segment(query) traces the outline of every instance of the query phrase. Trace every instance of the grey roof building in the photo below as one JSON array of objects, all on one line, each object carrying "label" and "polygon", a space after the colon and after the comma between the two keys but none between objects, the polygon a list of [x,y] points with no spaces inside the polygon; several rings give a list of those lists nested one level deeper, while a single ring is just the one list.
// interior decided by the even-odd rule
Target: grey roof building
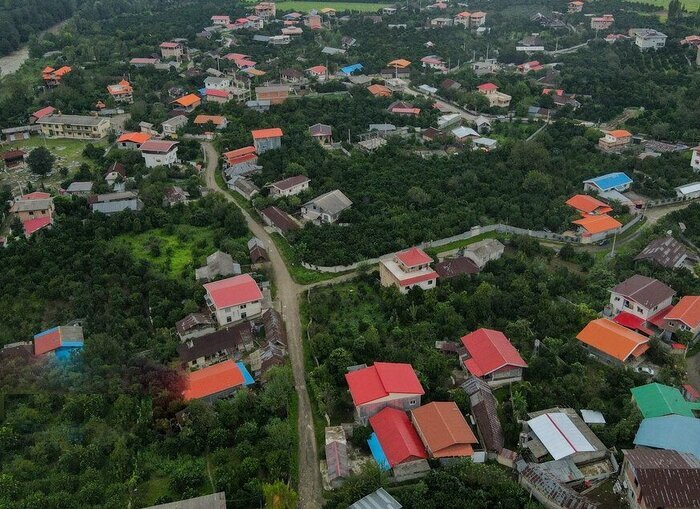
[{"label": "grey roof building", "polygon": [[481,270],[490,261],[499,259],[502,255],[505,248],[502,243],[495,239],[485,239],[485,240],[474,243],[461,250],[460,255],[470,259]]},{"label": "grey roof building", "polygon": [[92,212],[101,212],[108,215],[128,210],[138,211],[143,208],[143,203],[135,192],[127,191],[126,192],[112,193],[91,196],[88,200],[89,201]]},{"label": "grey roof building", "polygon": [[636,261],[644,260],[651,261],[665,268],[677,268],[685,266],[690,267],[700,259],[696,254],[692,252],[684,245],[672,237],[668,236],[654,240],[643,249],[634,259]]},{"label": "grey roof building", "polygon": [[384,488],[379,488],[378,490],[366,496],[349,506],[349,509],[402,509],[403,506],[395,499],[384,490]]},{"label": "grey roof building", "polygon": [[352,206],[352,201],[339,190],[333,190],[317,197],[303,205],[301,210],[302,214],[306,219],[311,220],[317,223],[335,223],[341,213]]},{"label": "grey roof building", "polygon": [[219,492],[214,494],[197,497],[185,500],[152,506],[144,509],[226,509],[226,499],[225,492]]},{"label": "grey roof building", "polygon": [[216,252],[208,256],[206,265],[196,269],[195,273],[197,281],[211,280],[221,277],[241,274],[241,269],[240,264],[234,262],[230,255],[221,251],[216,251]]},{"label": "grey roof building", "polygon": [[69,194],[76,194],[89,193],[92,191],[93,183],[89,181],[85,182],[72,182],[65,191]]}]

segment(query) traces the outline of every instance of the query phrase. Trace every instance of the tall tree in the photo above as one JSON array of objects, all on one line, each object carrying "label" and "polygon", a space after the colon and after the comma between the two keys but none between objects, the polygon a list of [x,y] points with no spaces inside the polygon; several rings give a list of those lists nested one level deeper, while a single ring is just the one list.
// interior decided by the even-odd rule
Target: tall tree
[{"label": "tall tree", "polygon": [[51,171],[55,162],[55,157],[46,147],[38,147],[31,152],[27,158],[27,162],[32,172],[43,177]]}]

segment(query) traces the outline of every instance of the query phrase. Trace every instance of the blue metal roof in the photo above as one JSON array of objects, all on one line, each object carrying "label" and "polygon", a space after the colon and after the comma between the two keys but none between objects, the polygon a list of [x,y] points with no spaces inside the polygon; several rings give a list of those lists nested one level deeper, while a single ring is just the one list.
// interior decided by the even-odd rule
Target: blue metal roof
[{"label": "blue metal roof", "polygon": [[372,433],[370,437],[367,442],[370,448],[372,454],[380,469],[384,471],[388,471],[391,467],[379,441],[375,433]]},{"label": "blue metal roof", "polygon": [[250,373],[247,369],[243,362],[237,362],[236,364],[240,369],[244,379],[244,385],[246,386],[254,384],[254,379]]},{"label": "blue metal roof", "polygon": [[673,450],[684,453],[692,453],[700,460],[700,418],[675,415],[668,415],[660,417],[647,418],[642,421],[634,440],[635,445],[663,449]]},{"label": "blue metal roof", "polygon": [[632,183],[632,179],[622,172],[615,172],[586,180],[583,182],[593,184],[603,191],[606,191],[624,185]]},{"label": "blue metal roof", "polygon": [[341,68],[341,72],[345,73],[346,74],[351,74],[356,71],[362,70],[363,68],[362,64],[358,63],[350,65]]}]

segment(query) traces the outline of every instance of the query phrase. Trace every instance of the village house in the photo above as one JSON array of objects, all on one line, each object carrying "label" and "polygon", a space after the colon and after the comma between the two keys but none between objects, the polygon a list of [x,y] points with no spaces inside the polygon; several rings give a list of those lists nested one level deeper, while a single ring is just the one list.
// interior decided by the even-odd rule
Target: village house
[{"label": "village house", "polygon": [[533,34],[525,37],[517,43],[516,47],[516,51],[530,53],[536,52],[540,52],[545,50],[542,40],[538,34]]},{"label": "village house", "polygon": [[195,277],[197,281],[210,281],[218,278],[241,274],[241,265],[235,262],[230,254],[218,250],[206,257],[206,265],[200,267],[195,270]]},{"label": "village house", "polygon": [[486,12],[477,11],[470,14],[470,27],[480,27],[484,25],[486,21]]},{"label": "village house", "polygon": [[413,104],[402,101],[394,101],[386,110],[393,114],[403,116],[409,116],[416,117],[420,114],[421,110],[420,108],[416,108]]},{"label": "village house", "polygon": [[692,149],[692,152],[690,164],[692,168],[696,171],[700,171],[700,146],[699,146]]},{"label": "village house", "polygon": [[91,194],[93,186],[93,182],[89,181],[74,181],[67,187],[65,191],[66,195],[71,196],[86,196]]},{"label": "village house", "polygon": [[373,432],[368,442],[373,456],[382,471],[392,470],[394,480],[401,481],[413,479],[426,474],[430,469],[427,461],[428,455],[415,429],[412,425],[405,411],[395,408],[388,407],[383,409],[368,419]]},{"label": "village house", "polygon": [[49,354],[53,355],[56,359],[63,360],[69,359],[76,351],[82,349],[84,342],[83,328],[79,325],[66,325],[52,328],[37,334],[33,337],[34,355],[39,356]]},{"label": "village house", "polygon": [[510,106],[511,96],[498,91],[498,86],[492,83],[485,83],[478,86],[477,90],[480,94],[485,95],[489,102],[489,107],[499,107],[506,108]]},{"label": "village house", "polygon": [[357,422],[366,425],[368,419],[384,408],[389,407],[405,411],[419,407],[424,390],[415,372],[410,364],[396,363],[375,362],[374,365],[350,371],[345,376],[355,408],[355,415]]},{"label": "village house", "polygon": [[263,241],[256,237],[252,237],[248,242],[247,245],[249,252],[249,256],[253,265],[263,263],[269,261],[269,256],[266,250],[265,243],[264,245]]},{"label": "village house", "polygon": [[439,278],[444,280],[462,275],[470,275],[479,273],[480,271],[479,267],[471,260],[463,256],[457,256],[459,257],[445,259],[435,264],[434,268]]},{"label": "village house", "polygon": [[218,26],[226,26],[230,24],[231,23],[230,16],[226,15],[213,15],[210,19],[213,25]]},{"label": "village house", "polygon": [[232,96],[231,91],[227,90],[205,89],[202,94],[205,101],[214,103],[223,104],[227,103],[231,100]]},{"label": "village house", "polygon": [[175,105],[175,109],[185,111],[183,112],[189,113],[193,112],[195,109],[201,105],[201,98],[197,95],[192,93],[181,97],[171,102]]},{"label": "village house", "polygon": [[49,66],[44,68],[42,72],[42,78],[46,86],[51,87],[55,87],[59,85],[63,77],[71,72],[72,68],[68,66],[63,66],[57,69],[55,69]]},{"label": "village house", "polygon": [[659,280],[636,274],[614,287],[611,291],[610,303],[614,317],[615,322],[648,335],[653,333],[650,327],[655,327],[660,329],[663,325],[663,318],[671,309],[672,300],[676,292]]},{"label": "village house", "polygon": [[570,207],[578,211],[583,216],[608,214],[614,210],[604,202],[590,195],[579,194],[573,196],[564,203]]},{"label": "village house", "polygon": [[528,366],[518,352],[502,332],[489,329],[482,328],[460,338],[466,352],[459,357],[463,367],[471,376],[480,378],[493,387],[497,387],[522,380],[522,370]]},{"label": "village house", "polygon": [[623,450],[624,457],[620,475],[623,481],[623,488],[626,492],[626,499],[631,509],[645,509],[654,508],[677,509],[700,506],[700,459],[691,454],[685,454],[674,451],[655,450],[642,447],[631,450]]},{"label": "village house", "polygon": [[261,2],[254,7],[255,15],[265,19],[270,18],[274,18],[276,15],[276,6],[275,2]]},{"label": "village house", "polygon": [[649,338],[633,331],[611,320],[600,318],[591,321],[576,336],[586,350],[592,354],[596,359],[608,364],[619,365],[635,364],[641,360],[641,356],[649,349]]},{"label": "village house", "polygon": [[385,86],[377,84],[373,84],[369,86],[368,85],[367,89],[372,96],[376,97],[389,97],[393,94],[391,90]]},{"label": "village house", "polygon": [[301,210],[301,214],[304,218],[317,224],[333,224],[338,220],[341,213],[352,206],[352,201],[345,196],[340,190],[333,190],[319,196],[302,205]]},{"label": "village house", "polygon": [[163,121],[161,125],[163,136],[166,137],[176,138],[178,130],[187,125],[189,119],[184,115],[177,115],[167,120]]},{"label": "village house", "polygon": [[273,183],[269,185],[270,190],[269,194],[273,197],[283,197],[292,196],[306,191],[309,187],[310,179],[303,175],[296,175]]},{"label": "village house", "polygon": [[691,270],[695,264],[700,261],[700,257],[679,241],[670,236],[666,236],[654,240],[645,247],[634,259],[636,261],[647,261],[652,262],[664,268],[684,268]]},{"label": "village house", "polygon": [[577,0],[573,0],[575,1],[570,1],[568,4],[568,8],[567,12],[570,14],[582,12],[584,4],[584,2]]},{"label": "village house", "polygon": [[215,316],[220,326],[224,326],[258,316],[262,313],[262,292],[253,278],[248,274],[243,274],[204,285],[206,302],[210,310]]},{"label": "village house", "polygon": [[215,331],[215,322],[211,317],[202,313],[191,313],[184,318],[178,321],[175,325],[177,334],[181,342],[182,342],[190,338],[194,338],[207,335]]},{"label": "village house", "polygon": [[150,168],[158,166],[171,166],[179,162],[177,155],[177,148],[178,142],[162,140],[148,140],[141,145],[140,150],[145,162],[146,167]]},{"label": "village house", "polygon": [[653,418],[671,415],[675,415],[689,417],[694,417],[694,411],[700,411],[700,404],[686,400],[679,389],[659,383],[649,383],[631,389],[632,400],[635,404],[644,418]]},{"label": "village house", "polygon": [[309,133],[311,137],[315,140],[319,142],[323,145],[332,144],[332,126],[318,123],[309,127]]},{"label": "village house", "polygon": [[89,197],[88,202],[93,213],[98,212],[109,215],[128,210],[134,211],[138,211],[142,210],[144,204],[138,197],[138,193],[131,191],[119,192],[95,195]]},{"label": "village house", "polygon": [[185,52],[184,46],[178,42],[164,42],[160,44],[161,57],[165,60],[174,60],[180,62]]},{"label": "village house", "polygon": [[224,172],[229,179],[236,175],[246,175],[258,171],[261,167],[257,165],[258,158],[255,146],[249,146],[234,150],[225,152],[222,155],[224,162]]},{"label": "village house", "polygon": [[695,458],[700,458],[700,411],[700,404],[691,404],[698,413],[688,416],[674,414],[643,419],[638,429],[633,442],[637,448],[657,449],[677,452],[683,454],[689,454]]},{"label": "village house", "polygon": [[179,204],[185,204],[189,203],[190,193],[179,186],[169,186],[164,189],[163,206],[173,207]]},{"label": "village house", "polygon": [[37,123],[37,121],[47,116],[54,114],[57,110],[51,106],[47,106],[36,111],[31,114],[29,118],[29,123],[33,125]]},{"label": "village house", "polygon": [[592,17],[590,27],[594,30],[607,30],[613,25],[614,21],[614,17],[610,14],[606,14],[598,17]]},{"label": "village house", "polygon": [[576,99],[576,94],[569,94],[565,93],[563,89],[558,89],[544,88],[542,91],[542,95],[548,95],[552,97],[555,108],[561,108],[566,106],[570,106],[574,109],[578,109],[582,104]]},{"label": "village house", "polygon": [[683,296],[679,301],[663,318],[663,329],[671,333],[679,331],[689,333],[693,338],[700,334],[700,296]]},{"label": "village house", "polygon": [[229,89],[232,85],[231,78],[227,76],[208,76],[204,81],[204,88],[208,90],[225,90]]},{"label": "village house", "polygon": [[238,390],[253,384],[254,380],[243,363],[230,360],[225,361],[205,367],[196,371],[185,373],[185,380],[186,388],[183,392],[183,398],[187,401],[198,399],[208,402],[227,397],[233,394]]},{"label": "village house", "polygon": [[545,68],[542,65],[539,61],[535,60],[536,61],[529,61],[524,63],[517,66],[517,71],[522,74],[526,74],[532,71],[539,71]]},{"label": "village house", "polygon": [[258,154],[260,154],[267,151],[281,148],[281,140],[283,133],[280,128],[270,128],[266,129],[254,130],[251,133],[252,135],[254,146]]},{"label": "village house", "polygon": [[281,33],[282,35],[291,36],[298,36],[303,34],[303,30],[301,27],[295,26],[289,26],[281,29]]},{"label": "village house", "polygon": [[191,369],[198,369],[227,360],[239,361],[245,353],[254,350],[254,324],[249,320],[244,322],[203,335],[196,337],[191,337],[180,343],[177,347],[178,358]]},{"label": "village house", "polygon": [[641,49],[659,49],[665,47],[667,35],[653,29],[642,28],[637,30],[633,28],[628,31],[629,36],[634,38],[636,45]]},{"label": "village house", "polygon": [[0,132],[4,137],[5,140],[9,142],[17,141],[21,141],[30,139],[31,135],[39,133],[41,130],[39,126],[35,125],[27,125],[23,126],[19,126],[7,128],[0,130]]},{"label": "village house", "polygon": [[26,159],[28,154],[22,150],[12,150],[2,153],[1,157],[7,170],[13,170],[23,168],[26,166]]},{"label": "village house", "polygon": [[142,144],[152,138],[150,134],[142,132],[125,132],[117,138],[116,142],[119,148],[124,149],[135,150],[139,149]]},{"label": "village house", "polygon": [[258,212],[265,223],[265,224],[284,237],[290,231],[299,229],[299,224],[288,214],[286,212],[275,206],[270,206]]},{"label": "village house", "polygon": [[571,222],[577,226],[577,233],[580,237],[581,243],[587,244],[600,241],[611,235],[619,233],[623,224],[607,214],[602,214],[598,215],[587,215]]},{"label": "village house", "polygon": [[257,101],[264,100],[270,101],[270,104],[274,105],[282,103],[289,97],[290,89],[289,85],[271,85],[256,87],[255,89],[256,97]]},{"label": "village house", "polygon": [[618,152],[628,147],[632,141],[632,135],[629,131],[622,129],[606,132],[603,137],[598,140],[598,145],[601,150],[605,152]]},{"label": "village house", "polygon": [[53,222],[53,216],[55,209],[53,199],[48,193],[38,192],[33,192],[15,198],[10,207],[9,212],[22,223],[25,236],[28,237],[40,229],[50,226]]},{"label": "village house", "polygon": [[584,185],[584,191],[596,191],[599,195],[604,196],[608,193],[615,192],[620,193],[626,191],[631,187],[632,179],[622,172],[615,172],[583,181]]},{"label": "village house", "polygon": [[[364,509],[376,507],[384,509],[402,509],[403,506],[397,501],[383,488],[379,488],[379,489],[362,498],[351,505],[350,505],[348,509]],[[394,12],[397,10],[392,8]]]},{"label": "village house", "polygon": [[138,68],[149,67],[154,66],[160,62],[159,58],[141,57],[136,57],[129,60],[130,65]]},{"label": "village house", "polygon": [[428,454],[431,459],[463,457],[471,457],[473,453],[473,446],[477,444],[477,439],[455,402],[432,402],[412,410],[411,415],[412,422]]},{"label": "village house", "polygon": [[307,81],[302,71],[296,69],[290,68],[286,68],[281,71],[280,75],[280,79],[286,83],[299,84]]},{"label": "village house", "polygon": [[256,195],[260,193],[260,188],[250,179],[244,176],[238,175],[234,175],[226,182],[229,188],[236,191],[249,201]]},{"label": "village house", "polygon": [[685,199],[694,199],[700,197],[700,182],[695,182],[688,184],[679,186],[675,188],[676,193],[677,197]]},{"label": "village house", "polygon": [[348,451],[346,435],[342,426],[330,426],[325,428],[325,461],[321,460],[323,465],[325,462],[325,469],[322,467],[322,473],[325,470],[325,478],[330,486],[335,489],[341,486],[346,478],[350,476],[351,470],[351,464],[348,455]]},{"label": "village house", "polygon": [[122,79],[119,83],[107,86],[108,94],[113,98],[115,102],[120,103],[125,103],[129,104],[133,103],[133,89],[129,81]]},{"label": "village house", "polygon": [[196,125],[205,126],[211,122],[217,130],[225,129],[228,124],[226,117],[218,115],[205,115],[197,115],[193,122]]},{"label": "village house", "polygon": [[458,251],[458,256],[463,256],[472,261],[477,266],[479,270],[482,270],[489,261],[501,259],[499,258],[504,254],[505,246],[499,241],[495,239],[484,239],[484,240],[473,243]]},{"label": "village house", "polygon": [[473,129],[468,127],[460,126],[455,128],[450,131],[451,135],[454,136],[455,140],[460,143],[463,143],[469,140],[474,140],[480,137],[479,133]]},{"label": "village house", "polygon": [[123,165],[117,162],[113,162],[105,171],[104,176],[105,181],[110,188],[113,188],[117,185],[123,185],[126,178],[126,171]]},{"label": "village house", "polygon": [[379,260],[380,283],[385,287],[394,286],[402,293],[407,293],[410,289],[415,287],[426,290],[435,288],[438,277],[438,274],[429,266],[433,261],[424,251],[416,247],[407,250],[395,253],[392,258]]},{"label": "village house", "polygon": [[470,24],[470,19],[471,13],[467,11],[463,11],[455,15],[453,19],[453,25],[461,25],[465,28],[469,28]]},{"label": "village house", "polygon": [[452,26],[453,22],[454,21],[450,18],[442,17],[437,17],[439,18],[434,18],[430,20],[430,27],[433,28],[444,28],[450,26]]},{"label": "village house", "polygon": [[36,121],[41,126],[41,130],[43,135],[48,138],[90,139],[101,139],[108,135],[111,128],[111,123],[108,118],[92,116],[72,115],[50,114]]},{"label": "village house", "polygon": [[320,82],[326,81],[328,74],[328,70],[326,66],[321,65],[317,65],[310,68],[306,69],[306,71],[311,78],[315,78]]}]

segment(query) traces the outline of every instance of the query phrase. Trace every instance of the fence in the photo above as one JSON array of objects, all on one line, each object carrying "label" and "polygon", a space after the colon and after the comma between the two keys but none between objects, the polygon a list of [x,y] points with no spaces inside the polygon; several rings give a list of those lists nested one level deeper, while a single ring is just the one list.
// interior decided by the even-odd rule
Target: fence
[{"label": "fence", "polygon": [[646,203],[646,208],[653,208],[666,206],[678,203],[684,202],[697,201],[700,197],[674,197],[663,199],[653,200]]}]

